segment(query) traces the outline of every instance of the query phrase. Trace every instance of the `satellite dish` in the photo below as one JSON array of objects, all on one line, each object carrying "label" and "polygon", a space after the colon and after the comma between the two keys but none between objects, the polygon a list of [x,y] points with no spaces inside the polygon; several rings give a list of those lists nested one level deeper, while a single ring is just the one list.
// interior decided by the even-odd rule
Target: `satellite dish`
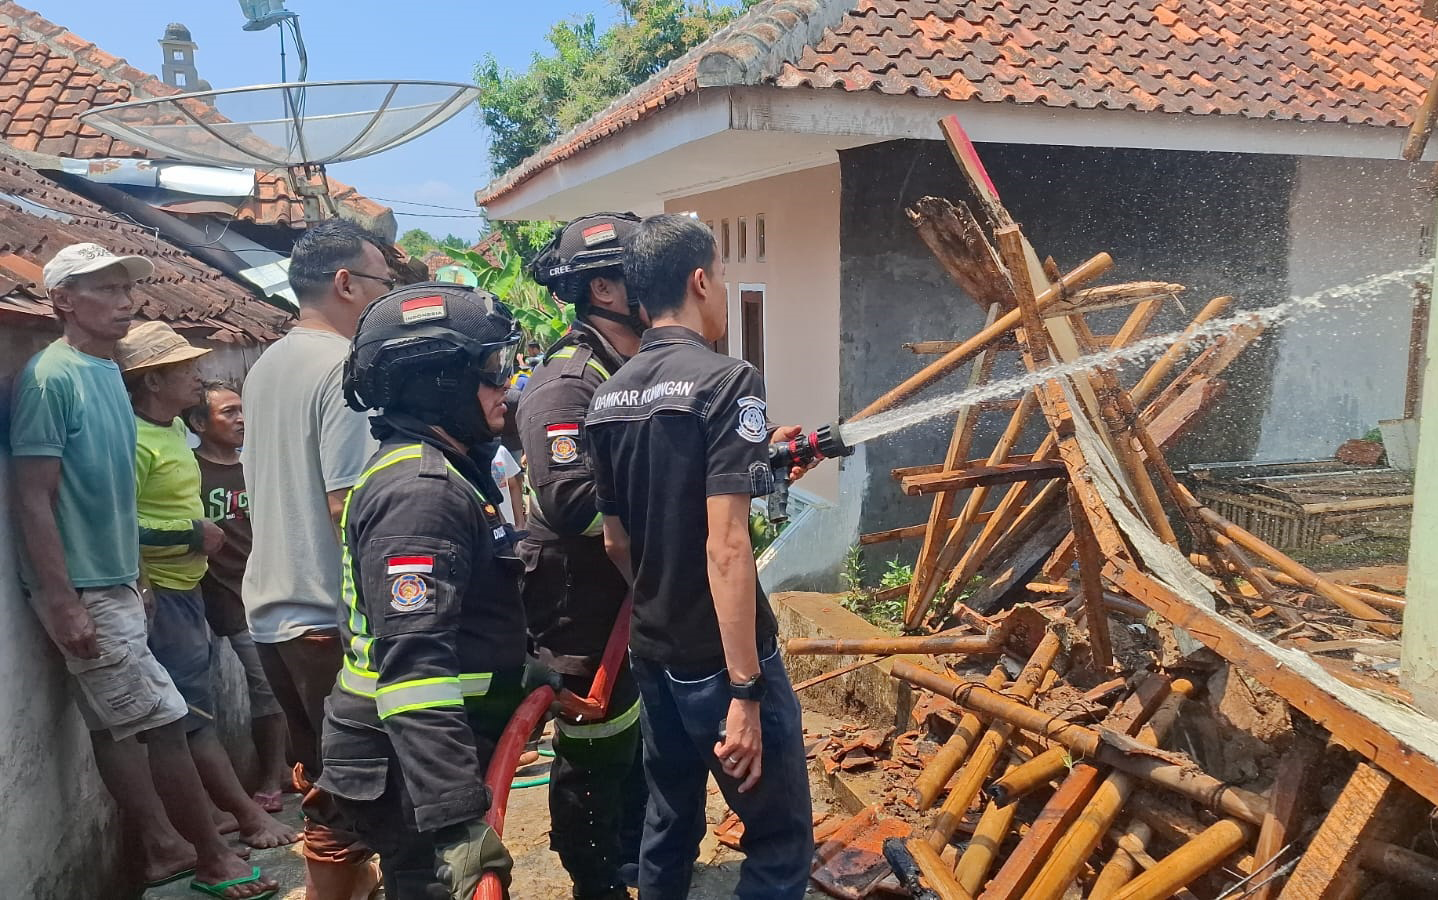
[{"label": "satellite dish", "polygon": [[366,157],[396,147],[443,123],[478,98],[479,89],[473,84],[421,81],[340,81],[332,82],[297,82],[194,92],[109,105],[80,114],[81,121],[106,134],[170,159],[186,162],[261,169],[315,167]]}]

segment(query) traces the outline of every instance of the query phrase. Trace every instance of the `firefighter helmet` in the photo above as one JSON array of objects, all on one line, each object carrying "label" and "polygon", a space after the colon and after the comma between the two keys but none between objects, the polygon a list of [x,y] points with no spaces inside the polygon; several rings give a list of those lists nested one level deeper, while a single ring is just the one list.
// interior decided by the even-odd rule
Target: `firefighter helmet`
[{"label": "firefighter helmet", "polygon": [[372,409],[410,414],[429,424],[438,425],[461,441],[472,442],[494,438],[475,397],[481,383],[504,389],[514,371],[514,357],[522,336],[511,311],[490,292],[452,283],[428,282],[401,287],[373,301],[362,313],[345,367],[344,388],[347,404],[355,410]]}]

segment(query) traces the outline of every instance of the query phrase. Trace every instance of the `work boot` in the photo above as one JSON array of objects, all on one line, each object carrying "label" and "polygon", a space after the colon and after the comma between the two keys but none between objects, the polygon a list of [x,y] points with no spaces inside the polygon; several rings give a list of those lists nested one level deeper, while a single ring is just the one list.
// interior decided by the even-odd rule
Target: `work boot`
[{"label": "work boot", "polygon": [[572,896],[575,900],[633,900],[633,896],[626,887],[619,886],[598,894],[583,893],[577,888],[573,889]]}]

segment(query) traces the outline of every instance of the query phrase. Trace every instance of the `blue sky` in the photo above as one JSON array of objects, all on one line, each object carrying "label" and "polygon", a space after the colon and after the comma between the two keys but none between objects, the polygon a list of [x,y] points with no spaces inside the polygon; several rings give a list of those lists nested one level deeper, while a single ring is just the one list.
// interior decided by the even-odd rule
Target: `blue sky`
[{"label": "blue sky", "polygon": [[[554,22],[592,12],[605,24],[614,20],[617,9],[605,0],[542,0],[533,3],[502,0],[412,0],[408,4],[367,0],[289,0],[287,8],[299,14],[309,58],[309,80],[405,79],[471,82],[474,63],[491,51],[506,67],[524,69],[535,51],[546,48],[545,34]],[[112,0],[20,0],[25,5],[145,71],[160,75],[161,53],[158,41],[169,22],[183,22],[193,32],[198,73],[216,89],[279,81],[278,29],[255,33],[242,31],[244,20],[237,0],[156,0],[118,5]],[[441,236],[448,231],[467,238],[477,236],[480,220],[474,218],[442,218],[438,215],[474,216],[473,193],[488,180],[487,137],[473,112],[463,112],[435,130],[388,153],[330,167],[330,173],[372,197],[457,207],[463,210],[428,210],[393,202],[401,231],[418,226]],[[288,59],[292,78],[296,60],[291,47]]]}]

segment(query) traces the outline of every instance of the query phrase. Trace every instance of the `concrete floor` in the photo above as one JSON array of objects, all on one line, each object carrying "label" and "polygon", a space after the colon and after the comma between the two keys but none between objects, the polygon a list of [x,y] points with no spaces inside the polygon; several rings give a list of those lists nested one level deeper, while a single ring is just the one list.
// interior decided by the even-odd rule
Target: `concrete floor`
[{"label": "concrete floor", "polygon": [[[557,857],[548,847],[549,818],[546,787],[535,787],[513,791],[509,802],[505,830],[505,842],[515,859],[514,878],[510,895],[518,900],[570,900],[570,882]],[[711,783],[707,817],[710,826],[701,850],[690,897],[699,900],[721,900],[732,896],[742,855],[717,843],[712,829],[728,814],[723,800]],[[297,844],[290,847],[253,852],[252,862],[280,881],[282,888],[277,900],[304,900],[304,868]],[[190,900],[200,895],[189,890],[187,879],[144,893],[144,900]],[[289,796],[281,820],[299,825],[298,797]],[[542,764],[521,773],[526,776],[542,773]]]}]

